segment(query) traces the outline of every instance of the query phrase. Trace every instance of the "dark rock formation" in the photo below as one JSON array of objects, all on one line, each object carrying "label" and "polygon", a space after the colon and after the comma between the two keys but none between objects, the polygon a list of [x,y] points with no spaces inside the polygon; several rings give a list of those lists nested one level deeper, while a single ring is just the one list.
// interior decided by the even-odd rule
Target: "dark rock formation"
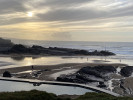
[{"label": "dark rock formation", "polygon": [[106,56],[111,55],[115,55],[115,54],[111,52],[104,50],[106,51],[100,51],[101,55]]},{"label": "dark rock formation", "polygon": [[108,87],[103,83],[105,82],[99,82],[99,85],[97,87],[103,88]]},{"label": "dark rock formation", "polygon": [[123,68],[122,68],[120,73],[121,73],[122,76],[127,77],[131,76],[133,72],[133,66],[127,66]]},{"label": "dark rock formation", "polygon": [[84,50],[77,50],[70,52],[72,53],[82,55],[83,54],[84,55],[88,55],[90,53],[88,51]]},{"label": "dark rock formation", "polygon": [[18,54],[26,54],[41,55],[51,55],[62,56],[60,55],[64,56],[63,55],[67,56],[71,56],[86,55],[105,56],[115,55],[114,53],[107,51],[98,51],[96,50],[92,52],[87,51],[87,50],[71,49],[67,48],[63,48],[53,47],[45,48],[41,46],[34,45],[31,47],[27,47],[23,45],[19,44],[15,44],[17,45],[12,46],[12,48],[6,51],[4,51],[0,52],[0,53],[9,54],[15,53]]},{"label": "dark rock formation", "polygon": [[[112,66],[100,66],[92,67],[86,66],[88,67],[81,68],[80,70],[73,74],[69,75],[64,75],[57,77],[57,81],[69,82],[80,83],[95,82],[101,82],[101,83],[110,79],[109,74],[117,72],[116,71],[116,69]],[[103,87],[103,84],[102,85]]]},{"label": "dark rock formation", "polygon": [[9,52],[14,53],[24,53],[28,52],[28,50],[25,46],[20,44],[17,44],[13,46],[9,51]]},{"label": "dark rock formation", "polygon": [[116,70],[113,66],[98,66],[92,67],[86,66],[88,67],[85,67],[79,70],[78,73],[82,74],[86,74],[93,75],[96,77],[102,78],[106,78],[106,75],[107,77],[109,73],[113,73],[117,71]]},{"label": "dark rock formation", "polygon": [[11,77],[11,73],[9,71],[5,71],[3,74],[3,77]]}]

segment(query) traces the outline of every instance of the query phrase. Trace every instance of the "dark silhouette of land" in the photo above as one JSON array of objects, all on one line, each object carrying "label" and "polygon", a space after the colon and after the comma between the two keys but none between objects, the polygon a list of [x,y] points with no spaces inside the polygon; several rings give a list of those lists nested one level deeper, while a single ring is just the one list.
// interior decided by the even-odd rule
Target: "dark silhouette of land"
[{"label": "dark silhouette of land", "polygon": [[94,50],[96,51],[90,51],[90,52],[86,50],[78,49],[65,48],[55,47],[50,47],[46,48],[38,45],[34,45],[31,47],[20,44],[15,44],[11,42],[11,40],[0,38],[0,54],[17,54],[32,55],[51,56],[79,56],[86,55],[101,56],[106,56],[115,55],[114,53],[104,50],[100,51]]},{"label": "dark silhouette of land", "polygon": [[66,48],[52,47],[46,48],[41,46],[35,45],[31,46],[33,47],[28,47],[21,44],[16,44],[14,45],[10,48],[11,49],[1,51],[0,53],[3,54],[18,54],[33,55],[40,55],[44,56],[42,55],[49,56],[76,56],[85,55],[83,56],[87,55],[100,56],[106,56],[115,55],[114,53],[107,51],[97,51],[97,50],[90,52],[86,50],[74,49]]}]

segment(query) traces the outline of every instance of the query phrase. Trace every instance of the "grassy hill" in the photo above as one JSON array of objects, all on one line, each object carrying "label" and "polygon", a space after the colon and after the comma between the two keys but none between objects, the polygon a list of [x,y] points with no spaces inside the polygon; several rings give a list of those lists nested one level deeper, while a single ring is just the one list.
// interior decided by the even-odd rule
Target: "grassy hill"
[{"label": "grassy hill", "polygon": [[[0,100],[71,100],[70,98],[60,98],[54,94],[45,92],[44,91],[30,90],[32,91],[28,91],[14,92],[6,92],[0,93]],[[132,100],[133,100],[133,98],[129,97],[115,97],[107,94],[101,93],[86,93],[86,94],[79,97],[75,99],[72,100]]]}]

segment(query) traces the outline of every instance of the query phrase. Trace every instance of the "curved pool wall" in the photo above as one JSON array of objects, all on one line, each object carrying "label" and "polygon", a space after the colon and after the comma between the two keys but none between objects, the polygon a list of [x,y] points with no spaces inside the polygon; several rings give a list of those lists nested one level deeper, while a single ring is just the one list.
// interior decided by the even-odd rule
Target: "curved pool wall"
[{"label": "curved pool wall", "polygon": [[34,86],[33,83],[26,83],[20,82],[4,81],[0,80],[0,92],[7,92],[22,91],[28,91],[36,89],[35,90],[45,91],[49,93],[53,93],[57,95],[67,94],[70,95],[81,95],[86,93],[87,92],[93,92],[92,90],[81,88],[80,87],[68,86],[52,85],[46,84],[42,84],[38,86]]},{"label": "curved pool wall", "polygon": [[[96,87],[85,84],[72,83],[66,82],[51,81],[40,80],[26,79],[14,78],[10,78],[0,77],[0,80],[17,82],[31,83],[37,86],[41,85],[41,84],[56,85],[61,86],[74,87],[85,88],[83,89],[92,90],[89,92],[95,91],[96,92],[100,92],[110,94],[110,95],[118,97],[122,95],[120,95],[111,91],[106,90],[101,88]],[[59,87],[57,90],[60,89]],[[75,94],[74,91],[73,93]],[[70,90],[71,92],[71,89]]]}]

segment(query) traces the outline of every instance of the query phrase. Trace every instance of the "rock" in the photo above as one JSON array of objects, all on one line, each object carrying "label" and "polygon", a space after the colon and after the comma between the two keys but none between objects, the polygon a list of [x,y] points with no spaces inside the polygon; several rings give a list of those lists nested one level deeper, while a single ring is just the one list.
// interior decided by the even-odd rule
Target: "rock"
[{"label": "rock", "polygon": [[35,49],[44,49],[44,47],[36,45],[34,45],[30,48]]},{"label": "rock", "polygon": [[27,47],[25,47],[25,46],[20,44],[17,44],[13,46],[9,51],[9,53],[25,53],[29,51],[27,51]]},{"label": "rock", "polygon": [[120,82],[120,88],[123,89],[123,94],[121,95],[132,96],[133,96],[133,84],[132,86],[133,82],[133,77],[128,77],[124,79],[122,79],[120,80],[121,84]]},{"label": "rock", "polygon": [[100,51],[101,55],[106,56],[111,55],[115,55],[115,54],[111,52],[104,50],[106,51]]},{"label": "rock", "polygon": [[84,50],[77,50],[72,53],[76,54],[83,55],[88,55],[90,53],[88,51]]},{"label": "rock", "polygon": [[11,77],[11,73],[9,71],[5,71],[3,74],[3,77]]},{"label": "rock", "polygon": [[128,77],[132,75],[133,71],[133,66],[127,66],[123,68],[122,67],[120,74],[125,77]]},{"label": "rock", "polygon": [[97,87],[103,88],[108,87],[103,83],[105,82],[99,82],[99,85]]},{"label": "rock", "polygon": [[85,67],[79,70],[77,73],[82,73],[92,75],[96,77],[103,78],[107,78],[108,76],[108,74],[116,72],[116,69],[112,66],[98,66],[92,67],[89,66]]},{"label": "rock", "polygon": [[107,80],[109,80],[109,74],[112,73],[116,72],[116,69],[112,66],[100,66],[92,67],[86,66],[88,67],[84,67],[80,69],[80,70],[73,74],[69,75],[64,75],[57,77],[57,81],[70,82],[77,83],[81,83],[96,82],[103,82]]},{"label": "rock", "polygon": [[124,95],[124,92],[122,88],[118,87],[114,87],[113,92],[117,93],[121,95]]}]

